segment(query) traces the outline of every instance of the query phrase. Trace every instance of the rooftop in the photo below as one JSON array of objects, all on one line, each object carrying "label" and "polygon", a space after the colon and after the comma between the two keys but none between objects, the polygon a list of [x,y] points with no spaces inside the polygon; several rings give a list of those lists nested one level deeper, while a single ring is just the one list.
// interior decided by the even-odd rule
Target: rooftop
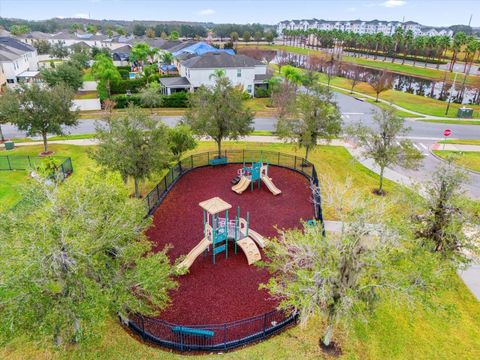
[{"label": "rooftop", "polygon": [[227,210],[231,208],[232,206],[228,203],[218,197],[215,197],[201,202],[199,204],[200,208],[201,207],[211,215],[213,215]]},{"label": "rooftop", "polygon": [[181,64],[187,68],[203,68],[207,69],[222,68],[232,68],[252,67],[257,66],[263,64],[261,62],[245,55],[233,55],[226,53],[222,52],[218,53],[213,52],[211,53],[207,53],[203,55],[193,57],[182,62]]}]

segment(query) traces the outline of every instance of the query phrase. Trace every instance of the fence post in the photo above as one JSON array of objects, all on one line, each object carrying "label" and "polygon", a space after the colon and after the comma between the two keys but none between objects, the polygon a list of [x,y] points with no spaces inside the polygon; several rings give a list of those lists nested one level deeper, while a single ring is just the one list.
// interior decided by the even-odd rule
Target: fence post
[{"label": "fence post", "polygon": [[167,176],[164,177],[165,191],[167,188]]},{"label": "fence post", "polygon": [[191,155],[191,169],[193,169],[193,155]]},{"label": "fence post", "polygon": [[278,155],[277,165],[280,165],[280,152],[277,153]]},{"label": "fence post", "polygon": [[245,149],[243,149],[242,163],[245,163]]},{"label": "fence post", "polygon": [[227,325],[225,322],[224,327],[224,348],[226,351],[227,347]]},{"label": "fence post", "polygon": [[6,156],[9,167],[9,170],[13,170],[12,169],[11,165],[10,160],[8,155]]},{"label": "fence post", "polygon": [[267,313],[264,314],[263,330],[263,335],[265,338],[266,334],[266,329],[267,317]]},{"label": "fence post", "polygon": [[143,315],[141,315],[141,319],[142,331],[142,338],[145,338],[145,332],[144,319]]},{"label": "fence post", "polygon": [[296,155],[295,157],[294,155],[294,169],[296,169],[297,159]]},{"label": "fence post", "polygon": [[207,154],[208,160],[207,162],[209,165],[210,161],[210,151],[208,151]]}]

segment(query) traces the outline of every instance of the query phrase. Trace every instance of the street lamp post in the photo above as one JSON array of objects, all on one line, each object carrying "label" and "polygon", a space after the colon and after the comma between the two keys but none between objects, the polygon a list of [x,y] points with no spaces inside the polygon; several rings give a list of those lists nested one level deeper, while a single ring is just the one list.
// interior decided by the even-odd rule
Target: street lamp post
[{"label": "street lamp post", "polygon": [[455,85],[458,73],[456,71],[455,73],[454,80],[452,85],[452,90],[450,92],[450,94],[446,110],[445,115],[448,115],[450,105],[452,97],[452,91],[453,90],[455,90]]}]

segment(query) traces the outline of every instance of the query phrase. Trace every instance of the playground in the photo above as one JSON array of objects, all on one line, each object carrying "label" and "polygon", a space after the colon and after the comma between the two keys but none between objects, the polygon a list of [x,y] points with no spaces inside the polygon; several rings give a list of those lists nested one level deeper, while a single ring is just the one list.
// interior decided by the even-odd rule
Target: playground
[{"label": "playground", "polygon": [[[169,253],[172,262],[188,254],[182,264],[189,269],[188,274],[178,277],[179,288],[171,293],[172,304],[157,317],[161,320],[182,325],[222,324],[262,315],[275,309],[278,304],[266,291],[259,289],[259,284],[268,281],[269,277],[267,270],[254,265],[260,259],[266,261],[259,236],[265,241],[278,234],[276,228],[290,228],[299,226],[301,219],[310,219],[314,216],[308,179],[292,170],[268,165],[268,179],[246,189],[240,194],[235,191],[231,182],[243,165],[229,164],[194,169],[179,179],[154,214],[154,225],[147,233],[159,251],[169,244],[173,246]],[[206,240],[219,223],[217,241],[228,232],[230,240],[220,241],[214,246]],[[275,195],[270,187],[271,183],[282,192]],[[227,215],[230,228],[221,229]],[[218,250],[213,264],[214,249]],[[239,235],[235,235],[235,229],[239,230]]]}]

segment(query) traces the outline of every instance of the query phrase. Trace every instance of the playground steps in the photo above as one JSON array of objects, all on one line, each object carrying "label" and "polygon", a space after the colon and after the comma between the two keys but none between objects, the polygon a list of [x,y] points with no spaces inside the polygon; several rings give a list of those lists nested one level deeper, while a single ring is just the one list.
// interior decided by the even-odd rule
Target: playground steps
[{"label": "playground steps", "polygon": [[261,255],[259,250],[255,243],[250,237],[247,237],[238,241],[237,240],[237,244],[242,250],[245,254],[247,258],[248,265],[250,265],[256,262],[257,261],[261,260]]}]

